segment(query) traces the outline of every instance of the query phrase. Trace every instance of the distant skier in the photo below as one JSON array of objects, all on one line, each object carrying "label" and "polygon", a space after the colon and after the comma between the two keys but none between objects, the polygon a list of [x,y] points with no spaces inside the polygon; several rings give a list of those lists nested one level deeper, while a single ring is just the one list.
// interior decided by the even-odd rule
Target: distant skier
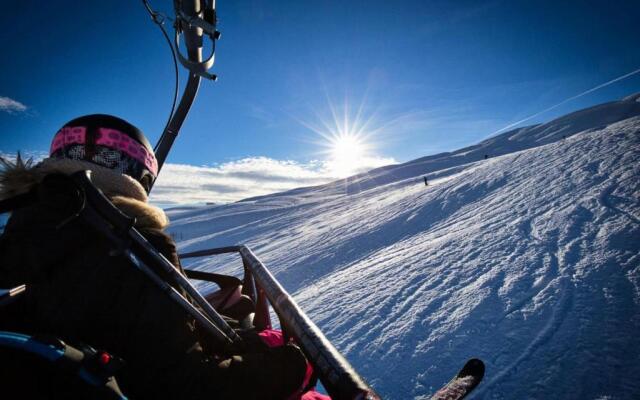
[{"label": "distant skier", "polygon": [[[25,332],[52,334],[63,339],[83,342],[106,350],[124,359],[127,366],[115,374],[124,392],[133,398],[217,399],[286,399],[301,389],[308,370],[305,358],[299,349],[291,344],[270,348],[252,332],[243,333],[250,350],[243,354],[223,356],[215,352],[216,344],[205,340],[189,317],[120,254],[112,251],[110,244],[76,219],[69,218],[69,205],[36,203],[13,213],[0,240],[0,288],[8,288],[27,283],[26,300],[20,304],[19,320],[11,322],[12,328],[18,327]],[[87,169],[92,170],[92,180],[125,214],[136,218],[136,227],[168,260],[181,270],[175,243],[163,230],[169,222],[162,210],[148,204],[148,191],[157,175],[157,165],[152,148],[140,130],[122,119],[106,115],[91,115],[72,120],[57,133],[51,147],[50,156],[33,168],[20,162],[0,173],[0,198],[6,198],[29,191],[47,175],[57,173],[68,174]],[[28,390],[39,382],[37,377],[25,376],[21,386]],[[0,321],[0,331],[10,321]]]},{"label": "distant skier", "polygon": [[485,160],[489,158],[489,155],[487,154],[485,154],[484,157]]},{"label": "distant skier", "polygon": [[428,186],[428,180],[426,176],[424,176],[424,182],[425,186]]}]

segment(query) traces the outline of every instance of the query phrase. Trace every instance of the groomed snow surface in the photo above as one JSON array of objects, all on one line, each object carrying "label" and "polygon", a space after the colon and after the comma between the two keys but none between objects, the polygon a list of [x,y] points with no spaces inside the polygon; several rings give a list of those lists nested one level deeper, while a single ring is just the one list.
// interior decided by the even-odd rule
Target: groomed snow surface
[{"label": "groomed snow surface", "polygon": [[[385,399],[425,399],[453,376],[469,357],[480,357],[487,365],[485,379],[471,398],[480,399],[640,399],[640,96],[636,96],[584,110],[544,124],[512,131],[460,151],[431,156],[400,165],[386,167],[328,185],[305,188],[221,206],[171,210],[172,230],[182,252],[241,243],[249,245],[331,340]],[[239,274],[241,267],[237,257],[192,260],[188,267]]]}]

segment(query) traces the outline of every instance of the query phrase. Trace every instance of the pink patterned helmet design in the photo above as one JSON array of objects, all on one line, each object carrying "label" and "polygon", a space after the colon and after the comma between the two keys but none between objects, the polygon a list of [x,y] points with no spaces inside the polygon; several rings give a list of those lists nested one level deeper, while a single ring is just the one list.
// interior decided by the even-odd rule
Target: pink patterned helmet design
[{"label": "pink patterned helmet design", "polygon": [[[154,177],[158,175],[158,165],[154,154],[146,149],[147,148],[124,133],[114,129],[108,128],[98,128],[98,133],[96,136],[95,144],[118,150],[141,163],[152,173]],[[86,127],[63,127],[55,136],[52,142],[50,152],[52,154],[60,149],[73,144],[85,144],[87,140]]]}]

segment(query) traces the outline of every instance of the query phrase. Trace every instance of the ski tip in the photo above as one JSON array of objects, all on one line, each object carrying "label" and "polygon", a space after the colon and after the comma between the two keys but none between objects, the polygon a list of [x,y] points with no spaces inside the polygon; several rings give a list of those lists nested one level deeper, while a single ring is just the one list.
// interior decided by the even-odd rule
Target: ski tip
[{"label": "ski tip", "polygon": [[471,358],[473,359],[468,360],[464,366],[460,371],[457,376],[460,378],[468,376],[472,376],[482,380],[485,372],[485,365],[481,360],[476,358]]},{"label": "ski tip", "polygon": [[485,369],[484,363],[478,359],[474,358],[468,360],[455,377],[432,396],[430,400],[459,400],[463,399],[476,388],[484,377]]}]

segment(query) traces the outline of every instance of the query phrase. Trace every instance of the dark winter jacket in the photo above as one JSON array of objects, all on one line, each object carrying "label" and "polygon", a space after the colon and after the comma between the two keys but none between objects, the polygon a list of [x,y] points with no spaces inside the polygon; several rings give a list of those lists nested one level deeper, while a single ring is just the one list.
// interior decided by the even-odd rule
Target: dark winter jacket
[{"label": "dark winter jacket", "polygon": [[[127,365],[116,375],[121,388],[130,398],[213,399],[241,398],[252,399],[285,398],[300,386],[305,369],[304,358],[298,349],[289,346],[225,359],[204,352],[192,320],[128,261],[112,249],[110,244],[77,219],[60,224],[68,216],[46,204],[37,204],[13,213],[0,240],[0,288],[9,288],[25,283],[28,289],[16,321],[11,321],[11,327],[38,334],[51,334],[71,342],[82,342],[108,351],[124,359]],[[71,173],[83,169],[91,169],[94,183],[125,213],[135,217],[139,231],[175,265],[179,265],[175,243],[162,229],[169,223],[163,211],[148,205],[146,193],[138,183],[130,178],[91,164],[66,160],[47,160],[35,168],[20,166],[4,171],[0,177],[1,197],[5,198],[25,191],[51,172]]]}]

